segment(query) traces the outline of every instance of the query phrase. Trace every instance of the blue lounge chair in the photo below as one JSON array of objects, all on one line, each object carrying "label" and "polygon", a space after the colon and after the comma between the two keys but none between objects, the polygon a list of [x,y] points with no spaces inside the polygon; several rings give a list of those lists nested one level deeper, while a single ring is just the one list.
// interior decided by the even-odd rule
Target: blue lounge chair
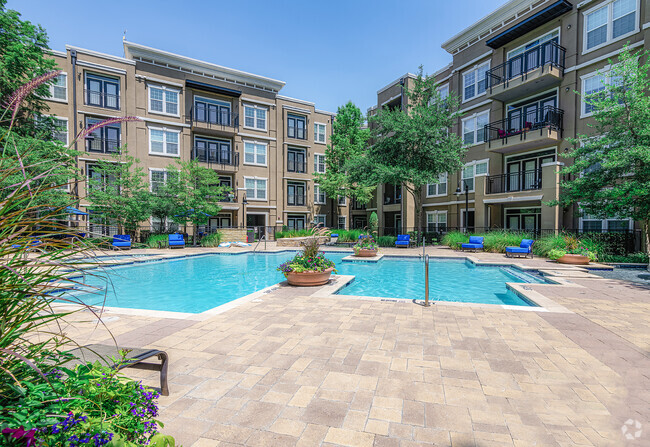
[{"label": "blue lounge chair", "polygon": [[468,243],[464,243],[460,246],[463,251],[466,250],[474,250],[475,252],[479,250],[483,250],[484,248],[484,237],[478,236],[471,236],[469,237],[469,241]]},{"label": "blue lounge chair", "polygon": [[112,248],[117,249],[131,249],[131,236],[129,235],[114,235],[113,237]]},{"label": "blue lounge chair", "polygon": [[533,256],[532,247],[534,243],[534,240],[528,239],[523,239],[519,247],[506,247],[506,257],[513,257],[517,256],[518,257],[522,255],[526,257],[530,256],[532,260]]},{"label": "blue lounge chair", "polygon": [[185,244],[185,242],[184,238],[182,234],[174,233],[176,234],[169,234],[168,237],[168,242],[169,248],[184,248]]},{"label": "blue lounge chair", "polygon": [[400,247],[407,248],[410,246],[410,235],[398,235],[395,244],[396,247]]}]

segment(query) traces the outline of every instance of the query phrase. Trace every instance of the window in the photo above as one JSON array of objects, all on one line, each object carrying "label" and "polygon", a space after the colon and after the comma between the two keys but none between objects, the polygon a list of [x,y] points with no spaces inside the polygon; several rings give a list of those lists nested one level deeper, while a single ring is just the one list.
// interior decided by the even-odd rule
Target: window
[{"label": "window", "polygon": [[449,94],[449,84],[447,84],[438,88],[438,92],[442,100],[448,98]]},{"label": "window", "polygon": [[92,165],[87,165],[87,187],[88,191],[98,190],[105,190],[110,187],[113,187],[116,183],[116,178],[99,169],[98,165],[94,165],[90,164]]},{"label": "window", "polygon": [[299,182],[288,182],[287,187],[287,204],[291,206],[305,206],[305,193],[306,187],[305,183]]},{"label": "window", "polygon": [[442,196],[447,195],[447,173],[440,175],[439,179],[439,183],[433,184],[427,184],[427,197]]},{"label": "window", "polygon": [[324,154],[314,154],[314,172],[319,173],[325,173],[326,169],[325,156]]},{"label": "window", "polygon": [[67,101],[67,73],[61,73],[55,78],[49,86],[50,99],[61,101]]},{"label": "window", "polygon": [[227,102],[211,99],[199,97],[198,96],[194,98],[194,110],[193,117],[194,121],[210,124],[215,124],[227,126],[231,126],[231,104]]},{"label": "window", "polygon": [[318,143],[326,143],[326,124],[318,123],[314,123],[314,141]]},{"label": "window", "polygon": [[195,137],[193,156],[193,158],[201,162],[216,163],[227,165],[234,165],[236,162],[233,152],[231,149],[231,142],[228,140],[223,140],[211,139],[200,137]]},{"label": "window", "polygon": [[[114,153],[118,151],[121,144],[121,123],[117,123],[104,126],[96,129],[86,136],[86,150],[89,152]],[[86,127],[89,128],[102,121],[101,119],[87,118],[86,121]]]},{"label": "window", "polygon": [[290,172],[302,173],[306,173],[306,157],[304,149],[288,148],[287,153],[287,170]]},{"label": "window", "polygon": [[[581,117],[591,116],[596,109],[596,105],[593,103],[596,98],[601,97],[597,93],[605,90],[608,85],[618,85],[622,82],[613,76],[609,76],[604,72],[587,75],[582,78],[582,113]],[[589,95],[596,95],[590,98]]]},{"label": "window", "polygon": [[263,143],[251,141],[244,141],[244,163],[253,165],[266,166],[267,164],[267,145]]},{"label": "window", "polygon": [[244,127],[251,128],[259,130],[266,130],[267,112],[267,108],[254,105],[244,104],[244,114],[245,118],[244,123]]},{"label": "window", "polygon": [[305,228],[306,220],[305,216],[303,215],[288,215],[287,218],[287,227],[291,230],[301,230]]},{"label": "window", "polygon": [[489,120],[489,111],[485,111],[471,116],[462,120],[463,126],[463,140],[465,144],[470,145],[482,143],[485,141],[485,125],[487,125]]},{"label": "window", "polygon": [[287,116],[287,124],[288,128],[287,130],[287,134],[289,138],[302,139],[307,139],[306,130],[306,117],[289,114]]},{"label": "window", "polygon": [[348,216],[339,216],[338,219],[338,229],[346,229],[346,217]]},{"label": "window", "polygon": [[338,205],[341,206],[346,206],[346,197],[344,196],[338,196]]},{"label": "window", "polygon": [[173,173],[169,173],[165,170],[154,169],[150,169],[150,191],[156,193],[160,187],[165,185]]},{"label": "window", "polygon": [[427,232],[442,232],[446,231],[447,221],[447,211],[434,211],[426,213],[427,221]]},{"label": "window", "polygon": [[322,227],[326,227],[327,225],[326,221],[327,215],[323,214],[318,214],[320,215],[315,215],[314,220],[316,226]]},{"label": "window", "polygon": [[315,204],[325,204],[326,202],[326,193],[320,189],[319,185],[315,184],[317,185],[314,185],[314,200]]},{"label": "window", "polygon": [[179,157],[179,139],[180,131],[171,130],[166,128],[153,128],[149,127],[149,154],[160,155]]},{"label": "window", "polygon": [[151,224],[151,231],[155,233],[171,233],[175,232],[179,230],[179,225],[171,220],[165,219],[161,219],[158,217],[151,216],[150,220]]},{"label": "window", "polygon": [[112,236],[118,234],[118,228],[114,220],[107,218],[101,210],[94,210],[88,209],[89,217],[88,215],[90,237],[105,236]]},{"label": "window", "polygon": [[488,170],[488,161],[475,161],[470,163],[466,164],[462,171],[462,177],[461,189],[464,193],[464,188],[463,184],[467,184],[469,192],[473,192],[475,189],[475,184],[474,177],[478,175],[482,175],[487,174]]},{"label": "window", "polygon": [[467,101],[486,92],[486,73],[489,69],[490,64],[487,62],[468,71],[463,74],[463,101]]},{"label": "window", "polygon": [[53,121],[54,127],[52,137],[56,140],[60,141],[62,143],[66,146],[68,145],[68,119],[54,118]]},{"label": "window", "polygon": [[628,232],[632,227],[632,219],[623,219],[615,217],[609,218],[599,218],[595,216],[587,214],[584,214],[580,219],[580,229],[584,232]]},{"label": "window", "polygon": [[255,177],[244,177],[247,199],[256,200],[266,200],[267,194],[266,195],[267,185],[267,179],[263,179]]},{"label": "window", "polygon": [[92,74],[86,74],[86,104],[105,108],[120,109],[119,94],[120,85],[118,79],[110,78]]},{"label": "window", "polygon": [[585,25],[584,36],[585,48],[584,52],[595,49],[613,42],[630,34],[638,31],[638,21],[637,12],[639,9],[638,0],[616,0],[607,4],[585,12]]},{"label": "window", "polygon": [[158,86],[148,85],[149,97],[149,111],[151,112],[171,115],[178,116],[179,112],[178,106],[179,100],[179,90],[169,88],[165,86]]}]

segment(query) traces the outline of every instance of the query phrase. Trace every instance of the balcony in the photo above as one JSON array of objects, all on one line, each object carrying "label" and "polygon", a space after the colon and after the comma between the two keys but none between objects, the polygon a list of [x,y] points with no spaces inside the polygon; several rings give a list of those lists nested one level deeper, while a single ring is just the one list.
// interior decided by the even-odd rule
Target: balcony
[{"label": "balcony", "polygon": [[488,144],[488,151],[502,153],[506,153],[534,148],[558,143],[562,139],[563,127],[563,110],[552,106],[548,105],[541,108],[534,108],[524,113],[514,114],[507,118],[485,125],[485,140]]},{"label": "balcony", "polygon": [[190,110],[189,120],[192,126],[192,130],[199,130],[217,135],[230,135],[235,133],[239,127],[239,115],[228,109],[222,109],[217,111],[212,109],[205,110],[205,109],[197,111],[193,106]]},{"label": "balcony", "polygon": [[486,194],[492,194],[509,193],[525,191],[538,190],[542,188],[542,169],[517,172],[488,176],[486,179]]},{"label": "balcony", "polygon": [[112,94],[96,90],[84,89],[85,103],[87,105],[98,107],[111,109],[118,110],[120,109],[120,94]]},{"label": "balcony", "polygon": [[87,136],[86,137],[86,152],[101,153],[110,154],[118,152],[120,147],[120,141],[117,139],[104,138],[92,134]]},{"label": "balcony", "polygon": [[487,98],[506,101],[531,95],[535,92],[550,88],[560,83],[564,74],[566,49],[552,40],[533,47],[486,72]]},{"label": "balcony", "polygon": [[192,159],[208,164],[210,168],[218,170],[237,170],[239,163],[239,154],[233,150],[213,150],[195,146],[192,152]]}]

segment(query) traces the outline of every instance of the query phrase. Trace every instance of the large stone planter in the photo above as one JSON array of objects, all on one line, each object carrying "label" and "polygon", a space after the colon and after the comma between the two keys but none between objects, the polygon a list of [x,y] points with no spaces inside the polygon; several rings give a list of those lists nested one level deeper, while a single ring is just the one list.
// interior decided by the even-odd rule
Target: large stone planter
[{"label": "large stone planter", "polygon": [[588,265],[590,261],[589,257],[581,255],[573,254],[566,254],[561,257],[557,259],[557,262],[562,264],[579,265]]},{"label": "large stone planter", "polygon": [[329,268],[322,272],[309,271],[297,273],[298,272],[286,272],[285,276],[289,284],[295,286],[318,286],[326,284],[329,281],[333,268]]},{"label": "large stone planter", "polygon": [[355,256],[358,257],[373,257],[377,256],[378,250],[365,249],[355,250]]}]

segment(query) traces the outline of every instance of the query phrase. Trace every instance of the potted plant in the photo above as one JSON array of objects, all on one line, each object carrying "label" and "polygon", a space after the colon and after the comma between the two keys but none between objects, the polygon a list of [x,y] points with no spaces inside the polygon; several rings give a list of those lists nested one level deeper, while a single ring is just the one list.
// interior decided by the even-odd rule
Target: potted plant
[{"label": "potted plant", "polygon": [[313,237],[304,242],[303,250],[292,259],[280,265],[277,270],[283,272],[289,284],[295,286],[317,286],[326,284],[329,280],[331,273],[336,271],[334,262],[326,258],[323,252],[319,252],[319,241],[317,237]]},{"label": "potted plant", "polygon": [[595,261],[596,257],[594,253],[590,251],[583,247],[577,247],[579,248],[572,249],[565,253],[561,256],[556,259],[557,262],[562,264],[581,265],[588,265],[591,261]]},{"label": "potted plant", "polygon": [[372,236],[365,236],[367,237],[360,238],[356,244],[352,247],[357,257],[373,257],[377,255],[378,249],[378,245]]}]

